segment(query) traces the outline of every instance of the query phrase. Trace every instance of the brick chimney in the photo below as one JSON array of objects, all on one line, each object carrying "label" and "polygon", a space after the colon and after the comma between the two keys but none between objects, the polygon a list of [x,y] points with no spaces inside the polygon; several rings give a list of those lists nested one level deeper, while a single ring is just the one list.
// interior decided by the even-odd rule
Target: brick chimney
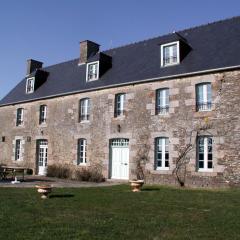
[{"label": "brick chimney", "polygon": [[42,68],[43,63],[39,61],[31,59],[30,59],[28,60],[27,61],[27,71],[26,75],[28,75],[35,71],[37,69]]},{"label": "brick chimney", "polygon": [[81,64],[85,64],[89,58],[89,57],[93,56],[97,53],[98,53],[100,45],[91,41],[87,40],[80,42],[80,52],[79,65]]}]

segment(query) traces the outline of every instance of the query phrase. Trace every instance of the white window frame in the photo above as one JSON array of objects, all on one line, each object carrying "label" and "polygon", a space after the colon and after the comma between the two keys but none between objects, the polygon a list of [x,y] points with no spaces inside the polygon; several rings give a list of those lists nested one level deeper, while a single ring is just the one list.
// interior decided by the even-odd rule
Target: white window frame
[{"label": "white window frame", "polygon": [[[155,141],[156,141],[155,144],[155,152],[156,170],[169,170],[170,168],[169,169],[170,164],[169,155],[169,138],[167,137],[157,137]],[[158,155],[157,157],[158,152],[159,144],[160,146],[159,141],[160,139],[163,140],[162,143],[161,147],[162,147],[161,151],[162,155],[162,160],[161,158],[162,166],[160,167],[158,167]],[[166,167],[166,160],[165,156],[166,152],[168,153],[168,167]],[[166,138],[168,141],[168,145],[166,145]],[[166,150],[166,146],[168,146],[168,150],[167,152]]]},{"label": "white window frame", "polygon": [[[99,78],[99,61],[97,61],[93,62],[87,63],[86,72],[86,81],[88,82],[96,80]],[[90,65],[94,65],[97,64],[97,76],[94,78],[89,79],[89,67]]]},{"label": "white window frame", "polygon": [[81,138],[79,139],[78,140],[78,148],[77,152],[78,150],[77,155],[78,153],[77,158],[77,165],[86,165],[87,163],[87,140],[85,138]]},{"label": "white window frame", "polygon": [[[179,41],[174,41],[176,42],[171,42],[166,44],[162,44],[161,47],[161,67],[163,67],[175,65],[180,63],[180,46]],[[177,61],[172,63],[165,63],[164,58],[164,50],[167,46],[168,47],[172,45],[177,45]]]},{"label": "white window frame", "polygon": [[[88,122],[90,121],[90,117],[91,105],[90,98],[84,98],[80,99],[80,112],[79,121],[82,122]],[[82,117],[82,116],[84,116],[83,120]]]},{"label": "white window frame", "polygon": [[[159,115],[165,115],[169,113],[169,107],[170,103],[169,96],[169,88],[160,88],[162,89],[157,89],[156,92],[156,113]],[[162,101],[163,99],[162,106],[161,103],[160,92],[164,93],[163,94],[163,96]],[[167,97],[168,99],[168,105],[167,102]],[[168,97],[167,94],[167,90],[168,92]],[[162,107],[162,111],[161,109]]]},{"label": "white window frame", "polygon": [[115,117],[124,116],[125,114],[125,107],[126,97],[126,93],[118,93],[120,94],[116,94],[115,97]]},{"label": "white window frame", "polygon": [[[22,153],[22,139],[16,139],[15,142],[15,161],[21,161]],[[18,144],[19,141],[19,145]],[[17,147],[19,146],[19,148]]]},{"label": "white window frame", "polygon": [[[16,126],[22,126],[24,122],[23,123],[24,119],[24,109],[22,108],[18,108],[16,114]],[[20,113],[21,119],[20,117],[20,122],[18,122],[18,115],[19,111],[18,113],[19,109],[21,112]]]},{"label": "white window frame", "polygon": [[[210,85],[211,93],[211,97],[212,95],[212,84],[208,82],[204,82],[206,83],[200,83],[196,85],[196,97],[197,111],[201,112],[206,111],[211,111],[212,109],[212,96],[210,100],[208,98],[208,85]],[[203,102],[201,102],[207,106],[202,105],[205,106],[200,108],[199,109],[199,104],[200,102],[198,98],[199,96],[198,90],[201,85],[203,88]]]},{"label": "white window frame", "polygon": [[[47,116],[47,105],[40,105],[39,112],[39,124],[46,124]],[[43,116],[42,118],[42,114],[43,112]]]},{"label": "white window frame", "polygon": [[[31,78],[27,78],[26,83],[26,93],[29,94],[34,92],[35,81],[35,77],[29,77]],[[30,80],[31,82],[30,90],[28,92],[28,88],[29,82]]]},{"label": "white window frame", "polygon": [[[213,167],[214,169],[213,162],[213,137],[211,136],[199,136],[197,140],[198,141],[197,144],[197,159],[198,171],[201,172],[213,172]],[[203,168],[199,168],[199,138],[203,138],[204,140],[204,158],[203,162],[204,166]],[[211,151],[212,157],[212,161],[211,159],[212,164],[212,168],[208,168],[208,152],[209,154],[208,149],[208,138],[211,138],[212,140],[212,153]]]}]

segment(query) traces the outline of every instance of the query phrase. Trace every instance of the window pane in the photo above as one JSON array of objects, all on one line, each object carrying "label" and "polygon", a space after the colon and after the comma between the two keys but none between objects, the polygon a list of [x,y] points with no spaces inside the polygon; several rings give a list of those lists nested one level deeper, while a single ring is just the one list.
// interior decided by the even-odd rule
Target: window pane
[{"label": "window pane", "polygon": [[204,155],[205,154],[201,153],[199,155],[199,160],[204,160]]},{"label": "window pane", "polygon": [[199,168],[204,168],[204,162],[203,161],[199,161]]},{"label": "window pane", "polygon": [[208,154],[208,160],[212,161],[212,154]]},{"label": "window pane", "polygon": [[156,141],[155,152],[157,167],[169,167],[169,154],[168,149],[169,139],[164,137],[159,137],[161,138],[157,138]]},{"label": "window pane", "polygon": [[122,94],[117,94],[115,98],[115,116],[117,116],[124,115],[125,109],[125,99],[126,95],[124,93]]},{"label": "window pane", "polygon": [[213,165],[212,166],[212,161],[209,161],[208,164],[208,168],[211,169]]}]

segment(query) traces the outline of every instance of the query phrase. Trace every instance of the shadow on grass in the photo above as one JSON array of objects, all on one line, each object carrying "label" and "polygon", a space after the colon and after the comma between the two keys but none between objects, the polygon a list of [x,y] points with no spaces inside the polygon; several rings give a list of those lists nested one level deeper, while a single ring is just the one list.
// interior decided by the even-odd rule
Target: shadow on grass
[{"label": "shadow on grass", "polygon": [[70,198],[75,196],[72,194],[52,194],[54,195],[50,195],[49,198]]},{"label": "shadow on grass", "polygon": [[160,191],[160,188],[154,187],[150,187],[148,188],[147,186],[146,188],[142,188],[141,192],[142,191]]}]

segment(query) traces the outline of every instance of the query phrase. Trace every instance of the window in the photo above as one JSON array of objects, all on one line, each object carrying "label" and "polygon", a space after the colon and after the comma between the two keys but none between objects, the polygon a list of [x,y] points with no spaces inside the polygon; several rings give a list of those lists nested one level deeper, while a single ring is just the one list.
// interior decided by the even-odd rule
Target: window
[{"label": "window", "polygon": [[197,152],[198,158],[198,167],[199,171],[211,171],[213,167],[213,161],[212,146],[213,142],[212,137],[208,137],[204,136],[206,137],[198,137],[197,141],[198,149],[198,154]]},{"label": "window", "polygon": [[78,156],[77,163],[78,165],[82,164],[86,164],[87,162],[87,140],[85,139],[79,139],[78,142]]},{"label": "window", "polygon": [[21,150],[22,146],[21,141],[20,139],[17,139],[15,143],[15,161],[17,161],[21,160]]},{"label": "window", "polygon": [[34,86],[35,78],[34,77],[32,78],[28,78],[26,82],[26,93],[33,93],[34,91]]},{"label": "window", "polygon": [[115,117],[116,117],[120,116],[125,115],[125,102],[126,94],[124,93],[119,93],[121,94],[117,94],[115,97],[115,115],[114,113]]},{"label": "window", "polygon": [[88,98],[83,98],[85,99],[81,99],[80,102],[80,122],[87,121],[89,121],[90,117],[90,99]]},{"label": "window", "polygon": [[169,170],[169,138],[161,137],[157,138],[156,137],[155,150],[156,168],[156,170]]},{"label": "window", "polygon": [[42,105],[40,106],[39,119],[39,124],[41,124],[46,123],[47,113],[47,106],[46,105]]},{"label": "window", "polygon": [[180,61],[179,46],[179,42],[172,42],[174,43],[170,43],[161,45],[161,65],[162,67],[171,65],[178,64]]},{"label": "window", "polygon": [[88,81],[97,80],[99,76],[99,62],[94,62],[92,63],[88,63],[87,66],[87,78],[86,80]]},{"label": "window", "polygon": [[199,111],[207,111],[211,110],[212,104],[212,96],[211,83],[204,83],[202,84],[198,84],[196,87],[196,110]]},{"label": "window", "polygon": [[165,114],[169,112],[169,89],[167,88],[165,89],[158,89],[156,92],[156,114]]},{"label": "window", "polygon": [[16,126],[20,126],[23,125],[23,110],[24,112],[23,108],[18,108],[17,111],[16,122]]}]

